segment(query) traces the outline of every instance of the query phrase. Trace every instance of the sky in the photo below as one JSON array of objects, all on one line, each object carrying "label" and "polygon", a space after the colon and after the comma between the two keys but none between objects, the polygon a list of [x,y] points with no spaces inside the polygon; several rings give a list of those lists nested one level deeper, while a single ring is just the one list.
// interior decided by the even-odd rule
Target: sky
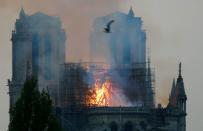
[{"label": "sky", "polygon": [[202,82],[203,74],[202,72],[203,62],[202,54],[203,44],[202,36],[203,32],[203,0],[42,0],[0,0],[0,117],[0,130],[5,131],[7,128],[9,119],[8,110],[9,104],[7,80],[11,78],[11,33],[14,28],[15,21],[18,17],[21,5],[23,6],[27,14],[32,14],[36,12],[41,11],[51,15],[58,16],[62,19],[63,27],[66,30],[68,37],[66,53],[67,55],[67,61],[77,61],[81,60],[85,61],[89,61],[89,35],[92,29],[92,23],[95,18],[109,14],[116,11],[128,12],[131,4],[136,16],[142,17],[144,24],[144,28],[147,33],[147,42],[151,59],[152,65],[155,69],[156,81],[156,98],[157,102],[166,105],[172,83],[173,78],[178,76],[178,64],[181,60],[183,70],[182,72],[185,84],[186,92],[188,97],[187,106],[188,113],[187,120],[187,130],[197,131],[203,128],[203,121],[201,117],[203,112],[202,96],[203,88],[202,89],[203,81]]}]

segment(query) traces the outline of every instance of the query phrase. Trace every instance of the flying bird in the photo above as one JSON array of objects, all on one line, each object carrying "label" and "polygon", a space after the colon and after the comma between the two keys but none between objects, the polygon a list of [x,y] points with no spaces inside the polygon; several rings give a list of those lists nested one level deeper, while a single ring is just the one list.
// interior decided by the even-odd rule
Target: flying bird
[{"label": "flying bird", "polygon": [[104,32],[107,33],[111,33],[111,24],[115,22],[116,21],[112,20],[111,21],[110,20],[104,29]]}]

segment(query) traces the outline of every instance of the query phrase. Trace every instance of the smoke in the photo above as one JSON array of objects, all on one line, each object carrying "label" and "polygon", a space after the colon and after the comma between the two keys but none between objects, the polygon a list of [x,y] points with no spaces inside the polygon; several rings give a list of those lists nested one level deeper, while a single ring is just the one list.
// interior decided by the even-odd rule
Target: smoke
[{"label": "smoke", "polygon": [[[70,0],[62,0],[59,2],[55,0],[47,0],[41,1],[37,0],[35,1],[23,1],[23,5],[27,14],[32,14],[38,11],[51,15],[60,16],[62,20],[63,26],[66,30],[67,34],[67,46],[66,55],[67,61],[86,61],[93,60],[89,58],[94,58],[96,62],[105,62],[109,63],[113,65],[122,64],[129,64],[132,62],[145,62],[145,50],[140,52],[141,47],[133,47],[135,43],[139,43],[138,39],[140,39],[139,37],[135,38],[136,32],[139,35],[138,29],[139,31],[140,27],[134,29],[128,27],[129,24],[136,24],[140,26],[140,23],[131,23],[127,17],[127,16],[122,13],[118,15],[115,13],[112,18],[110,16],[103,19],[102,23],[98,23],[98,17],[106,16],[113,12],[122,10],[120,4],[123,4],[121,0],[102,0],[104,1],[96,0],[95,1],[89,0],[76,0],[78,1]],[[120,72],[114,71],[112,77],[120,84],[120,88],[122,88],[123,92],[128,98],[129,101],[133,102],[139,98],[139,94],[133,95],[135,94],[131,92],[139,92],[139,89],[128,88],[128,76],[126,77],[121,76]],[[115,32],[112,35],[104,33],[103,29],[111,18],[117,21],[113,24],[112,29]],[[142,61],[138,58],[134,57],[131,58],[131,56],[143,56]],[[53,68],[52,72],[57,75],[57,69]],[[44,76],[43,67],[40,75]],[[124,74],[129,75],[129,70]],[[135,82],[136,88],[139,87]],[[95,27],[95,25],[97,29],[95,32]],[[131,53],[138,53],[135,55]],[[53,66],[55,64],[49,64]],[[93,20],[95,22],[93,25]],[[94,28],[93,30],[92,32],[92,27]],[[43,57],[40,59],[44,59]],[[117,44],[120,43],[120,45]]]},{"label": "smoke", "polygon": [[[156,83],[158,99],[160,103],[163,95],[167,99],[171,85],[172,77],[177,75],[177,65],[180,60],[184,63],[184,73],[185,83],[187,80],[187,87],[198,87],[196,88],[186,88],[190,96],[191,110],[198,109],[198,113],[193,113],[190,118],[193,118],[194,123],[192,124],[195,129],[199,129],[201,127],[200,120],[198,116],[201,112],[202,107],[200,107],[198,102],[192,102],[198,99],[202,91],[201,84],[202,73],[198,70],[201,70],[202,64],[201,58],[202,54],[202,45],[201,43],[202,39],[201,35],[203,30],[201,28],[203,17],[198,13],[202,12],[202,1],[179,0],[181,1],[173,0],[169,1],[157,0],[152,1],[134,0],[133,8],[136,9],[135,15],[142,16],[148,35],[148,43],[150,43],[151,54],[154,67],[156,67]],[[0,0],[1,20],[0,44],[1,48],[0,54],[2,62],[1,63],[1,86],[5,87],[6,83],[6,79],[11,78],[11,45],[10,41],[11,33],[21,5],[19,0]],[[61,9],[68,5],[57,6],[60,4],[61,0],[55,0],[55,4],[52,0],[22,0],[23,5],[27,13],[31,14],[38,11],[46,11],[46,13],[59,15],[58,10],[64,10],[60,16],[65,15],[69,9]],[[68,56],[68,60],[78,60],[79,56],[77,52],[78,47],[81,43],[72,43],[68,42],[68,46],[76,47],[71,51],[69,47],[67,54],[73,52],[74,56]],[[1,88],[1,101],[2,105],[8,105],[8,101],[7,88]],[[129,3],[125,0],[119,0],[120,4],[115,4],[116,8],[112,9],[120,10],[125,3]],[[75,7],[75,10],[78,10],[77,6],[71,3],[76,3],[82,0],[73,0],[69,2],[71,0],[66,0],[69,6]],[[8,106],[3,106],[1,114],[3,119],[8,118],[6,115]],[[8,120],[3,120],[0,126],[6,130]],[[69,27],[74,30],[71,25],[63,22],[66,27],[67,34],[70,35]],[[88,52],[86,48],[85,51],[81,51],[83,56],[87,58],[88,56]],[[88,45],[88,37],[84,37],[86,42],[82,45]],[[113,8],[107,9],[103,6],[104,12],[107,12]],[[96,0],[98,3],[104,0]],[[87,33],[89,33],[90,28],[88,27]],[[193,79],[196,75],[198,79]],[[195,46],[190,43],[196,43]],[[164,81],[171,81],[168,83],[162,81]],[[106,3],[112,2],[109,0]],[[177,35],[180,40],[177,40]],[[200,63],[198,64],[191,64],[192,63]],[[126,5],[127,9],[130,7]],[[73,22],[74,26],[76,21]],[[97,5],[96,8],[100,8]],[[75,12],[69,12],[73,14]]]},{"label": "smoke", "polygon": [[[144,79],[136,76],[137,74],[130,69],[136,63],[136,68],[141,68],[139,69],[135,69],[145,75],[146,71],[146,65],[144,64],[146,61],[145,55],[146,55],[146,39],[145,33],[142,29],[142,22],[140,18],[132,15],[128,15],[124,13],[118,11],[114,13],[109,13],[108,15],[101,17],[96,18],[93,25],[93,30],[91,34],[90,40],[91,44],[91,51],[92,61],[97,62],[101,60],[111,65],[111,68],[109,74],[112,80],[118,85],[114,89],[118,91],[123,100],[124,98],[126,105],[130,105],[128,103],[133,106],[138,106],[143,105],[143,102],[146,96],[143,92],[146,87]],[[111,25],[111,33],[104,33],[104,27],[112,20],[116,21]],[[137,63],[142,63],[138,65]]]},{"label": "smoke", "polygon": [[62,17],[61,18],[63,23],[63,27],[65,28],[67,35],[67,43],[66,60],[69,61],[80,61],[78,60],[89,61],[89,57],[90,56],[89,51],[90,46],[89,43],[89,39],[92,26],[94,19],[99,16],[102,16],[114,11],[121,10],[121,4],[122,6],[125,2],[121,0],[59,0],[61,1],[55,0],[42,0],[44,1],[38,0],[33,1],[29,0],[31,1],[23,1],[23,5],[26,11],[27,12],[31,14],[32,13],[39,11],[41,11],[50,15],[54,15]]},{"label": "smoke", "polygon": [[[0,3],[0,10],[4,8],[9,8],[9,12],[11,11],[15,12],[19,12],[21,7],[23,7],[28,15],[33,14],[39,11],[50,15],[58,16],[62,19],[63,27],[65,30],[67,34],[67,40],[66,57],[66,61],[78,61],[80,60],[85,61],[89,61],[90,56],[89,52],[90,44],[89,40],[93,22],[96,17],[107,15],[108,13],[117,11],[118,10],[122,10],[122,6],[127,4],[122,0],[42,0],[44,1],[38,0],[22,0],[18,1],[8,0],[1,0]],[[18,16],[18,14],[14,15]]]},{"label": "smoke", "polygon": [[[106,58],[107,59],[103,61],[105,61],[114,65],[125,64],[140,63],[144,63],[145,61],[146,46],[145,41],[145,33],[142,29],[142,22],[140,18],[138,17],[134,17],[121,12],[116,11],[118,12],[110,13],[105,16],[96,18],[93,25],[93,30],[91,34],[90,40],[91,44],[91,54],[93,61],[98,61],[96,60],[102,58]],[[106,33],[105,34],[104,29],[109,22],[109,21],[113,20],[115,21],[111,26],[111,33]]]},{"label": "smoke", "polygon": [[[97,18],[102,16],[106,16],[106,15],[116,11],[122,11],[124,6],[128,3],[121,0],[93,0],[95,1],[89,0],[59,0],[61,1],[53,0],[46,0],[42,1],[38,0],[33,1],[29,0],[30,1],[25,1],[20,2],[8,0],[8,1],[3,0],[0,5],[3,7],[12,6],[15,10],[19,10],[21,5],[25,8],[26,13],[31,14],[36,13],[34,12],[40,11],[50,15],[60,16],[62,20],[63,26],[67,33],[67,38],[66,61],[78,61],[80,60],[85,61],[89,61],[91,56],[90,51],[90,34],[92,30],[93,21]],[[110,58],[110,50],[104,46],[109,39],[102,31],[102,28],[105,26],[106,22],[101,25],[100,32],[101,34],[97,36],[98,43],[97,44],[100,50],[97,52],[104,55],[99,55],[95,61],[102,61],[107,62],[111,61]],[[102,44],[99,43],[104,43]]]}]

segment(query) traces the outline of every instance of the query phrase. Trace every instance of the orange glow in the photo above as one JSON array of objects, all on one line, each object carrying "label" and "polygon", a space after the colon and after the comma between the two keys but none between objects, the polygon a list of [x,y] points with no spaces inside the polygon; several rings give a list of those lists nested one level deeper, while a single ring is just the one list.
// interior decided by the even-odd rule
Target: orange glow
[{"label": "orange glow", "polygon": [[102,83],[99,79],[97,79],[94,85],[94,86],[89,92],[87,96],[87,104],[90,106],[109,106],[111,105],[112,89],[113,88],[112,84],[110,80],[106,80],[106,81]]}]

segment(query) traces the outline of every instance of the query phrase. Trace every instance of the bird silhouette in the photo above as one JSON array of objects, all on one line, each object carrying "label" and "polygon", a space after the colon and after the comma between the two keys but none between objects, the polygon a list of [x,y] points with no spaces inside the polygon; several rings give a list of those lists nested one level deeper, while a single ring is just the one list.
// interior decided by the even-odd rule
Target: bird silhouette
[{"label": "bird silhouette", "polygon": [[104,29],[104,32],[107,33],[111,33],[111,24],[115,22],[116,21],[112,20],[111,21],[110,20]]}]

